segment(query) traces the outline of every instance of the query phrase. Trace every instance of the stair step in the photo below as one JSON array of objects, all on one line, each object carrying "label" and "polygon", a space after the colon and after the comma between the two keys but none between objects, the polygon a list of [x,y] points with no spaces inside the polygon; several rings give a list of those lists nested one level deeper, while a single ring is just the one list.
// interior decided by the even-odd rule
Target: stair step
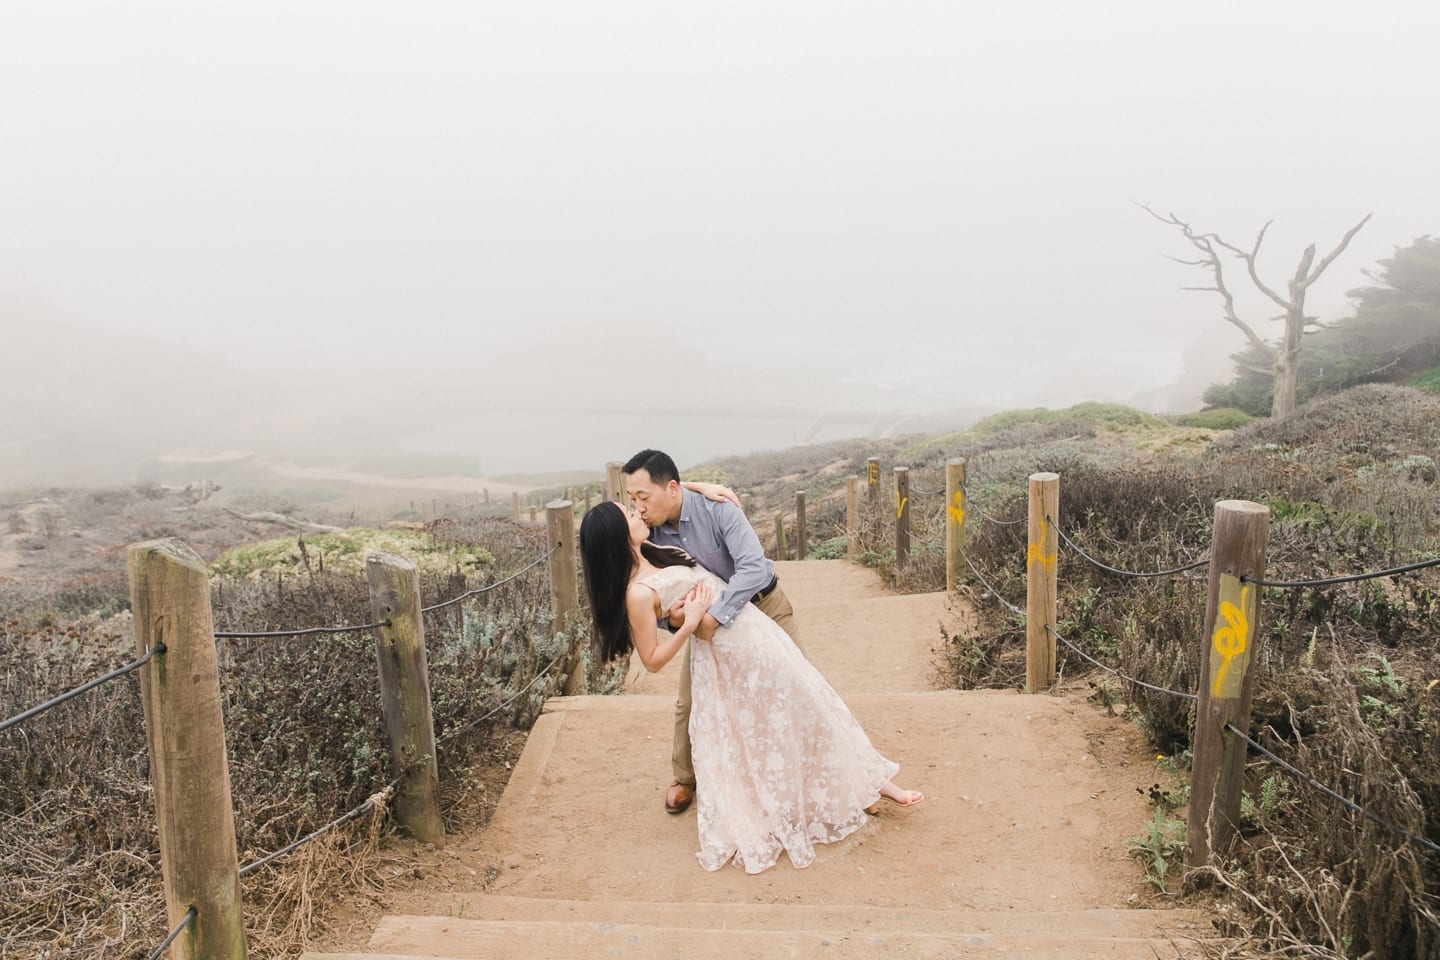
[{"label": "stair step", "polygon": [[969,910],[857,905],[811,905],[796,903],[593,901],[487,895],[459,898],[449,896],[444,907],[452,917],[469,921],[552,921],[623,924],[703,930],[738,930],[864,931],[873,933],[1019,935],[1062,930],[1069,936],[1099,938],[1150,938],[1158,934],[1203,937],[1213,931],[1208,912],[1190,909]]},{"label": "stair step", "polygon": [[[371,957],[440,956],[468,960],[529,960],[599,956],[639,960],[663,960],[680,955],[690,960],[723,960],[818,956],[842,958],[877,956],[927,958],[1003,955],[1028,960],[1145,960],[1180,958],[1193,942],[1150,937],[1108,937],[1070,931],[1070,915],[1059,913],[1047,917],[1044,931],[994,933],[981,930],[929,933],[869,930],[851,923],[832,929],[760,930],[714,926],[707,928],[660,926],[618,922],[469,920],[460,918],[395,916],[385,918],[370,940]],[[312,960],[338,960],[336,956],[305,954]]]}]

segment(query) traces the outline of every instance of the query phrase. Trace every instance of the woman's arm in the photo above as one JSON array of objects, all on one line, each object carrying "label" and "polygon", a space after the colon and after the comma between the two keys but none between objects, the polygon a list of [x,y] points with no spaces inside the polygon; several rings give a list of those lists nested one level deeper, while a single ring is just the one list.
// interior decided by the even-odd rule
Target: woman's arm
[{"label": "woman's arm", "polygon": [[664,641],[660,640],[657,626],[658,598],[654,590],[641,584],[632,584],[627,591],[627,610],[634,649],[649,673],[657,672],[667,664],[694,633],[697,626],[709,606],[711,598],[708,588],[700,583],[686,598],[684,623]]},{"label": "woman's arm", "polygon": [[714,501],[721,502],[727,501],[738,507],[742,506],[736,493],[727,486],[721,484],[699,481],[682,481],[681,486]]}]

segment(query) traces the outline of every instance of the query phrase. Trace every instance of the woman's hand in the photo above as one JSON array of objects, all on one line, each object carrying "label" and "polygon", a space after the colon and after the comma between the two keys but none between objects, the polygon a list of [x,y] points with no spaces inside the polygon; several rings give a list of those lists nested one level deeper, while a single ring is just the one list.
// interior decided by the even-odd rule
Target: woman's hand
[{"label": "woman's hand", "polygon": [[721,484],[701,481],[684,481],[682,486],[711,500],[718,502],[729,502],[737,507],[741,507],[738,495],[727,486]]},{"label": "woman's hand", "polygon": [[709,609],[713,599],[711,592],[707,584],[698,582],[686,595],[684,605],[684,624],[693,632]]}]

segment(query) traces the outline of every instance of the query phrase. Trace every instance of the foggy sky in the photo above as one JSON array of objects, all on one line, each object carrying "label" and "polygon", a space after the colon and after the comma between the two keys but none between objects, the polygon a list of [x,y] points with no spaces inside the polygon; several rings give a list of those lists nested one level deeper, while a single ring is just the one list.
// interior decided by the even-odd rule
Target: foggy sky
[{"label": "foggy sky", "polygon": [[[1280,289],[1309,241],[1326,253],[1368,211],[1375,216],[1310,295],[1311,312],[1335,320],[1376,260],[1440,226],[1440,146],[1433,81],[1440,8],[1428,3],[883,2],[339,3],[122,3],[4,0],[0,4],[0,318],[5,358],[0,449],[50,431],[70,443],[78,416],[114,431],[169,411],[175,423],[145,438],[154,447],[261,445],[268,429],[293,437],[369,439],[380,447],[454,444],[455,426],[493,416],[549,418],[546,459],[515,438],[475,434],[488,470],[586,466],[651,444],[708,456],[770,445],[754,424],[646,417],[645,413],[792,408],[906,412],[1132,399],[1176,381],[1187,361],[1219,371],[1244,341],[1218,320],[1217,298],[1178,289],[1204,278],[1162,257],[1190,251],[1131,201],[1150,202],[1245,247],[1272,218],[1260,269]],[[1240,309],[1268,334],[1272,310],[1244,289]],[[568,435],[558,411],[600,412]],[[161,386],[178,385],[194,400],[179,411]],[[37,414],[34,404],[57,404],[72,415]]]}]

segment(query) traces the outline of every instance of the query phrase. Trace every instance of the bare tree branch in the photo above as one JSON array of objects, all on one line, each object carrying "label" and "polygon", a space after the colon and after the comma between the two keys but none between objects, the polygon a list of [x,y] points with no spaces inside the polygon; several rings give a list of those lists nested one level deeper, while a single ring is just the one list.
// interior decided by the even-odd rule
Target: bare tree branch
[{"label": "bare tree branch", "polygon": [[1351,240],[1367,222],[1373,216],[1373,212],[1368,214],[1347,232],[1334,250],[1322,260],[1312,273],[1303,282],[1303,288],[1308,288],[1346,248]]},{"label": "bare tree branch", "polygon": [[1217,242],[1246,263],[1247,269],[1252,281],[1260,291],[1283,308],[1288,309],[1289,303],[1270,288],[1260,279],[1256,266],[1256,259],[1266,233],[1273,220],[1266,222],[1258,232],[1256,240],[1252,248],[1248,253],[1222,240],[1217,237]]},{"label": "bare tree branch", "polygon": [[1189,224],[1181,220],[1172,213],[1162,216],[1149,205],[1131,201],[1161,222],[1177,227],[1191,244],[1203,254],[1203,260],[1185,263],[1209,269],[1212,273],[1215,281],[1215,287],[1188,287],[1183,289],[1219,293],[1223,301],[1223,314],[1225,319],[1240,330],[1252,346],[1271,356],[1275,355],[1275,347],[1265,341],[1236,313],[1234,299],[1225,283],[1222,263],[1213,245],[1229,246],[1215,234],[1197,234]]}]

